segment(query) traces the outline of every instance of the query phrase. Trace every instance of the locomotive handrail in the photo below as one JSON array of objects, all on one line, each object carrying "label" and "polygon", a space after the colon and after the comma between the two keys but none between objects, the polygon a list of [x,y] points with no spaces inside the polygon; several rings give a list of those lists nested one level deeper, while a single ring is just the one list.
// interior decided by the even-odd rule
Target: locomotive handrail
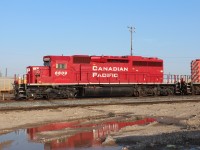
[{"label": "locomotive handrail", "polygon": [[190,83],[191,81],[191,75],[182,75],[168,74],[164,74],[163,83],[169,84],[170,83],[174,83],[181,82],[181,80],[182,80],[187,83]]}]

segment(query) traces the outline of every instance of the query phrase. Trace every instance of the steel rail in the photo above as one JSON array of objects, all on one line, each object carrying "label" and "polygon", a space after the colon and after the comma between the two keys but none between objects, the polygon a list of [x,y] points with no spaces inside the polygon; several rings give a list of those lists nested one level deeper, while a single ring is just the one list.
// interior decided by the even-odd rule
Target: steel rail
[{"label": "steel rail", "polygon": [[200,96],[164,96],[162,97],[142,97],[138,98],[134,97],[126,97],[106,98],[93,98],[75,99],[63,100],[65,99],[59,100],[41,100],[21,101],[13,101],[7,102],[5,101],[0,103],[0,111],[17,110],[25,110],[44,109],[52,108],[67,107],[80,107],[91,106],[110,105],[142,105],[151,104],[170,103],[176,103],[195,102],[200,102]]}]

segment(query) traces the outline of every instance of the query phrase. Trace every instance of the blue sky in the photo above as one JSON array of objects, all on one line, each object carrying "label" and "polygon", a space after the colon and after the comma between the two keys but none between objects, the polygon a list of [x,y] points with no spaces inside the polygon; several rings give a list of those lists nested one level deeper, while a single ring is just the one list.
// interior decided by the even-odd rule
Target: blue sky
[{"label": "blue sky", "polygon": [[26,66],[33,65],[43,65],[42,58],[45,55],[73,55],[77,54],[100,55],[130,55],[130,33],[127,26],[134,26],[136,29],[133,35],[133,54],[136,55],[151,57],[158,57],[164,60],[165,73],[178,74],[190,74],[190,62],[194,59],[200,58],[200,8],[200,0],[0,0],[0,71],[5,75],[5,69],[8,68],[8,75],[12,76],[15,74],[22,74],[26,72]]}]

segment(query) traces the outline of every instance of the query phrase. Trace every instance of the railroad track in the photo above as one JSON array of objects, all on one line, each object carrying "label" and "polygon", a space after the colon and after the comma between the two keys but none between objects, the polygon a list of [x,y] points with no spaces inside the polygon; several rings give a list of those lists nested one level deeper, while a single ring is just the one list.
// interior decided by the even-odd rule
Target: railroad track
[{"label": "railroad track", "polygon": [[128,104],[135,105],[149,104],[168,103],[176,103],[195,102],[200,102],[200,96],[167,96],[165,97],[146,97],[138,98],[134,97],[130,97],[102,98],[93,98],[75,99],[63,100],[65,99],[59,100],[42,100],[22,101],[10,101],[6,102],[6,101],[0,103],[0,111],[11,110],[21,110],[40,109],[50,108],[67,107],[81,107],[90,106],[109,105],[123,105],[121,104],[128,105]]}]

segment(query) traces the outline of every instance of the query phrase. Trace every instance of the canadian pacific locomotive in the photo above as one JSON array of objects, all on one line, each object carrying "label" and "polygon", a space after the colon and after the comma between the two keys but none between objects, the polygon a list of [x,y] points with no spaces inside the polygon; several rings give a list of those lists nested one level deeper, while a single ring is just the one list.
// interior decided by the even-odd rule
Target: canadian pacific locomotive
[{"label": "canadian pacific locomotive", "polygon": [[163,72],[163,60],[158,58],[135,56],[99,56],[77,55],[71,56],[44,56],[43,58],[44,66],[28,66],[26,77],[21,81],[17,79],[15,81],[15,95],[17,99],[25,98],[28,99],[38,99],[42,98],[51,99],[65,98],[84,97],[99,97],[122,96],[156,96],[182,94],[200,94],[200,88],[199,84],[190,82],[191,80],[190,76],[168,75],[165,76]]}]

